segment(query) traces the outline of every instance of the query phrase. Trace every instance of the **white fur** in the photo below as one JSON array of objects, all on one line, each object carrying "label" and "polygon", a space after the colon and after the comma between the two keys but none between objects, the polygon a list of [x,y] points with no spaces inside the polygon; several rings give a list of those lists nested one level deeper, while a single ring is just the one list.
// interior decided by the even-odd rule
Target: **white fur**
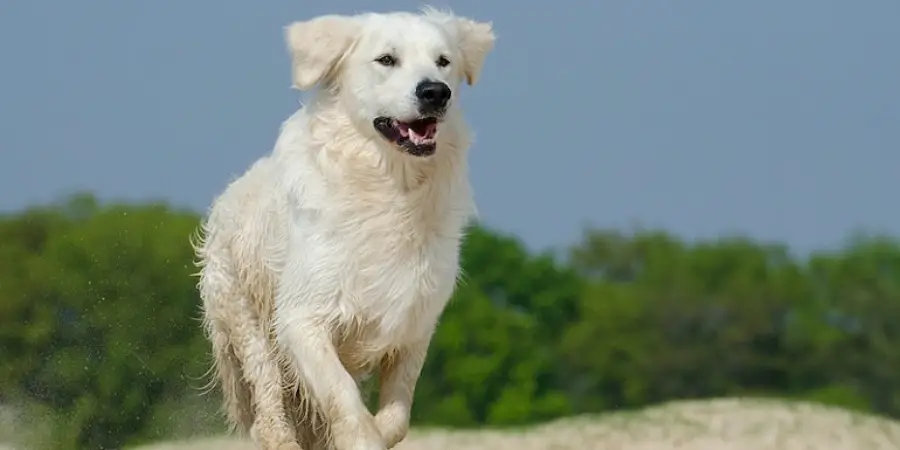
[{"label": "white fur", "polygon": [[[403,13],[324,16],[288,26],[285,35],[292,59],[293,83],[299,89],[321,88],[310,103],[284,122],[273,153],[260,159],[216,199],[194,243],[201,267],[199,283],[205,322],[230,421],[266,449],[333,448],[340,450],[381,450],[392,447],[406,436],[413,393],[436,322],[452,294],[459,271],[459,245],[475,208],[467,176],[468,135],[456,93],[463,80],[474,84],[495,38],[490,26],[426,7],[420,14]],[[437,151],[430,157],[411,156],[380,136],[371,123],[376,116],[416,119],[415,85],[424,78],[446,82],[453,90],[450,106],[437,131]],[[374,417],[362,402],[357,383],[375,369],[381,371],[380,406]],[[396,67],[385,67],[373,61],[388,51],[400,60]],[[442,54],[452,62],[442,69],[435,62]]]}]

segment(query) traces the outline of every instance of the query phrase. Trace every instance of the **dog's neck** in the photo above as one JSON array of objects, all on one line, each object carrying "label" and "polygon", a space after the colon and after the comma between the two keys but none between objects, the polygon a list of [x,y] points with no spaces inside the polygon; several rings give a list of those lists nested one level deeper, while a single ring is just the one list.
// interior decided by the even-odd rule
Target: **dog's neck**
[{"label": "dog's neck", "polygon": [[334,95],[324,93],[317,96],[306,107],[309,119],[309,135],[315,148],[319,149],[317,160],[325,171],[339,178],[344,178],[340,170],[354,170],[353,179],[365,178],[374,183],[390,182],[404,190],[414,190],[429,184],[443,182],[446,177],[466,176],[466,158],[469,145],[468,134],[461,116],[455,110],[448,115],[438,136],[436,153],[428,158],[410,155],[379,136],[371,124],[354,122]]}]

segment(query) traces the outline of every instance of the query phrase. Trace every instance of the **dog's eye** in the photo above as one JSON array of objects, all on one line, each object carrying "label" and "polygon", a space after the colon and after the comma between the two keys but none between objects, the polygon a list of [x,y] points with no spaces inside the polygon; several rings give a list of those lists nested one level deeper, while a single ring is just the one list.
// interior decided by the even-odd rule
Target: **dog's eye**
[{"label": "dog's eye", "polygon": [[376,59],[375,61],[382,65],[387,67],[394,66],[398,63],[395,57],[391,55],[387,54],[385,54]]},{"label": "dog's eye", "polygon": [[448,58],[442,55],[437,59],[436,63],[438,67],[442,67],[442,68],[447,66],[451,63],[450,62]]}]

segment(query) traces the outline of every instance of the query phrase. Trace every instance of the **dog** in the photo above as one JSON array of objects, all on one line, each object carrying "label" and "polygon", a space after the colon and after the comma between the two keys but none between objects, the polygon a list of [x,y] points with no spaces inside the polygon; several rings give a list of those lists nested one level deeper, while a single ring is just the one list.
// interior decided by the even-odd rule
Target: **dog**
[{"label": "dog", "polygon": [[[413,394],[437,323],[455,288],[459,272],[459,251],[466,227],[476,211],[467,172],[467,154],[471,138],[457,97],[462,84],[475,85],[495,38],[492,25],[426,6],[422,11],[321,16],[285,27],[285,39],[290,55],[293,87],[314,95],[282,124],[274,149],[228,185],[215,200],[191,241],[196,253],[204,330],[212,346],[214,381],[221,385],[227,417],[232,427],[247,433],[262,449],[382,450],[396,446],[408,433]],[[373,415],[362,400],[358,383],[375,372],[379,375],[379,407]]]}]

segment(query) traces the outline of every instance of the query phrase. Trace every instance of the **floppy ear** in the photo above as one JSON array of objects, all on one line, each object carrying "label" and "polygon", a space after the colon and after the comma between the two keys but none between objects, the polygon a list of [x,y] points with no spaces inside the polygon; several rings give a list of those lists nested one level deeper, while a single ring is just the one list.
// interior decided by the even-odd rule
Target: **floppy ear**
[{"label": "floppy ear", "polygon": [[469,85],[474,85],[477,81],[483,64],[488,53],[493,49],[495,40],[495,35],[492,29],[492,23],[488,22],[477,22],[467,18],[459,17],[456,21],[459,43],[463,60],[463,72]]},{"label": "floppy ear", "polygon": [[293,86],[300,90],[307,90],[330,77],[337,64],[356,38],[358,30],[356,22],[350,17],[335,15],[326,15],[309,20],[293,23],[285,28],[285,39],[292,58],[292,74]]},{"label": "floppy ear", "polygon": [[494,47],[495,35],[492,29],[492,22],[479,22],[463,17],[456,16],[449,10],[442,10],[429,6],[425,6],[421,8],[424,15],[444,27],[456,38],[462,58],[462,70],[468,84],[473,85],[477,82],[482,66],[487,55]]}]

